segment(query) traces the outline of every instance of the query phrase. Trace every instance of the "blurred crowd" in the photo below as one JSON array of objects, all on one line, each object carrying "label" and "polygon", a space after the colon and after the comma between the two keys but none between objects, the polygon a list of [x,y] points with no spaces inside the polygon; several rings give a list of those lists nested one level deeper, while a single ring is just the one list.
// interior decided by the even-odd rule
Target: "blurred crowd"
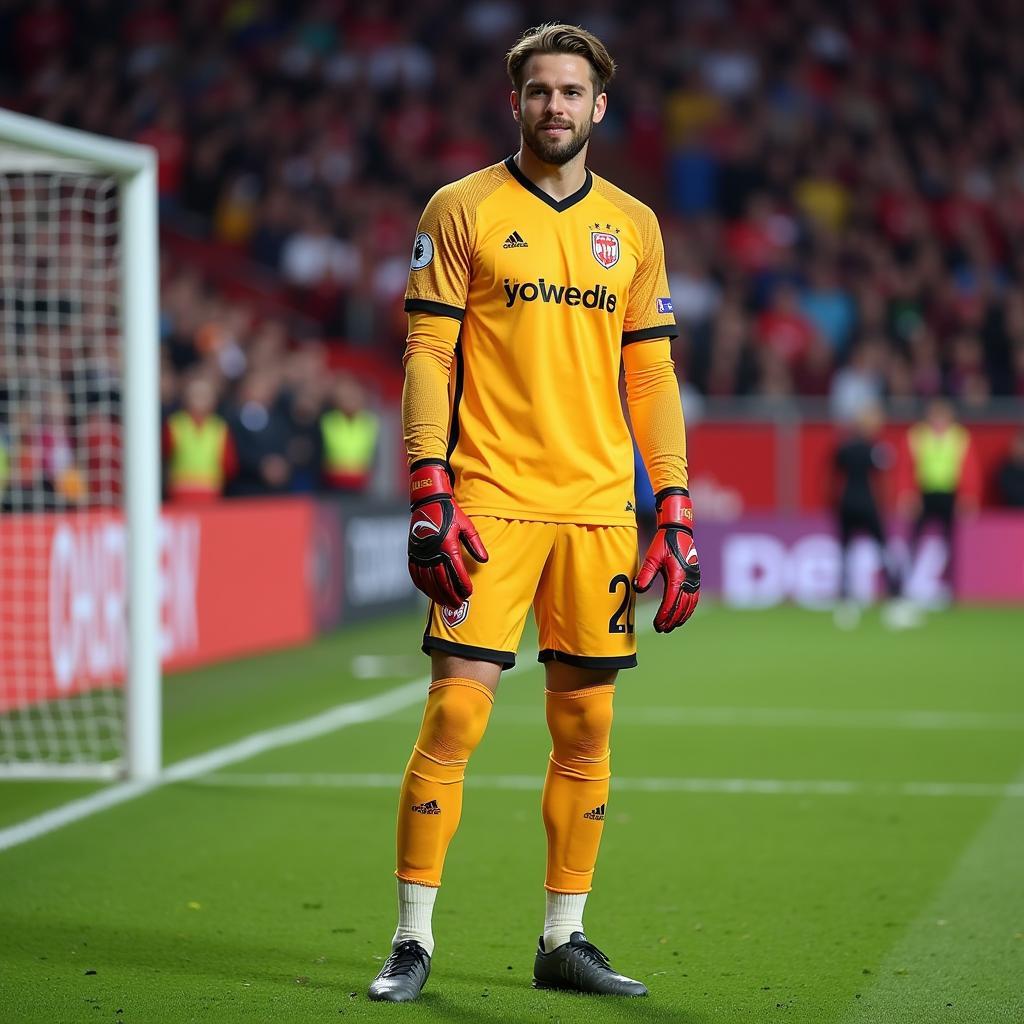
[{"label": "blurred crowd", "polygon": [[353,373],[330,370],[326,345],[308,340],[298,347],[290,346],[287,325],[278,318],[246,323],[241,309],[227,309],[224,320],[240,319],[226,330],[217,321],[222,299],[207,293],[197,275],[185,271],[166,284],[163,304],[164,338],[160,376],[166,497],[176,501],[208,498],[331,491],[356,494],[369,490],[377,462],[380,423],[370,391]]},{"label": "blurred crowd", "polygon": [[[802,394],[828,400],[837,419],[850,420],[866,402],[950,395],[965,409],[986,409],[995,397],[1024,397],[1024,37],[1013,1],[892,3],[873,0],[841,9],[822,0],[696,0],[664,4],[586,0],[571,15],[606,41],[622,72],[611,85],[608,115],[594,135],[591,166],[654,207],[662,223],[674,305],[684,329],[675,353],[686,384],[708,397],[755,396],[766,402]],[[331,378],[321,340],[376,351],[397,370],[406,325],[401,305],[418,211],[437,186],[500,159],[517,146],[502,55],[524,27],[560,15],[544,3],[369,0],[0,0],[0,104],[69,125],[156,146],[164,239],[198,238],[207,258],[198,262],[167,252],[162,289],[163,393],[167,420],[198,391],[231,427],[225,486],[277,490],[315,486],[315,431],[308,426],[338,404],[366,405],[357,381]],[[248,464],[242,421],[259,407],[282,421],[272,458]]]},{"label": "blurred crowd", "polygon": [[[285,326],[269,319],[258,327],[245,352],[232,344],[200,361],[189,359],[185,369],[176,368],[174,339],[164,350],[160,378],[164,499],[172,501],[209,501],[225,496],[255,496],[295,493],[370,494],[379,465],[381,421],[367,388],[353,374],[328,368],[325,346],[314,342],[289,351]],[[23,512],[116,506],[122,498],[124,452],[117,334],[112,329],[109,343],[77,348],[43,332],[36,338],[43,374],[26,374],[27,360],[0,360],[0,511]],[[179,282],[169,293],[172,299],[188,295],[188,287]],[[69,334],[82,330],[76,323]]]}]

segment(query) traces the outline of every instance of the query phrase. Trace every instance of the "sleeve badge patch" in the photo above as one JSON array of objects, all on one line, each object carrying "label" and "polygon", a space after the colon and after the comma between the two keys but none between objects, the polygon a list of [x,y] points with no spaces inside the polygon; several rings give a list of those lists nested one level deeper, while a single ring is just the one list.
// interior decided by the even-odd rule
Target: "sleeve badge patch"
[{"label": "sleeve badge patch", "polygon": [[662,314],[674,313],[673,304],[671,298],[656,298],[656,305],[657,313]]},{"label": "sleeve badge patch", "polygon": [[424,268],[430,264],[434,255],[434,244],[429,234],[425,232],[420,232],[415,239],[411,263],[411,270],[419,270]]}]

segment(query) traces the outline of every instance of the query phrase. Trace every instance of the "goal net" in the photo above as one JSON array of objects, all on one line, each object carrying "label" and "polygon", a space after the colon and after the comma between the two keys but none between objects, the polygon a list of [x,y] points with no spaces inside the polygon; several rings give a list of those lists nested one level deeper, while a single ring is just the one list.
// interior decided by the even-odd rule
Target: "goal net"
[{"label": "goal net", "polygon": [[[133,531],[147,528],[155,541],[155,485],[133,478],[130,459],[157,435],[144,424],[133,439],[132,389],[152,385],[146,404],[155,424],[158,413],[154,372],[146,366],[156,363],[156,310],[148,324],[138,318],[139,299],[131,297],[130,278],[145,269],[146,252],[155,249],[154,218],[131,213],[145,206],[129,194],[141,174],[151,173],[147,151],[0,112],[0,775],[112,776],[117,774],[152,775],[159,763],[159,716],[154,694],[153,652],[135,649],[148,635],[135,618],[151,619],[155,601],[133,588],[133,562],[156,563],[133,543]],[[151,510],[133,518],[132,499]],[[157,589],[155,570],[149,574],[148,589]],[[138,167],[124,167],[126,154]],[[148,462],[158,457],[153,443]]]}]

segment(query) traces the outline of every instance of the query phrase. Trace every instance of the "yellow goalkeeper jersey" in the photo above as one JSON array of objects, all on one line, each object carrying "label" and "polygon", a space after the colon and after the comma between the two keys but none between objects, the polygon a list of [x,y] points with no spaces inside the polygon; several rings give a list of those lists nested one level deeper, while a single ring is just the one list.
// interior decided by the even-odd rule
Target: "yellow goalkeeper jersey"
[{"label": "yellow goalkeeper jersey", "polygon": [[405,308],[450,317],[461,323],[450,380],[451,413],[448,456],[456,477],[455,494],[465,513],[515,519],[607,525],[634,525],[632,444],[618,393],[622,345],[678,335],[667,283],[660,229],[651,209],[588,170],[581,190],[561,201],[554,200],[526,178],[511,158],[439,189],[422,214],[414,247]]}]

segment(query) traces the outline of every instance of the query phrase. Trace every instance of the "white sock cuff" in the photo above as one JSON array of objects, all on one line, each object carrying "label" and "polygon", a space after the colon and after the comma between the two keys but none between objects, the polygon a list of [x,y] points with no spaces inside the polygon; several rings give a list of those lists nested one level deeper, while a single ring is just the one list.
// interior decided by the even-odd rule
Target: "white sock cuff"
[{"label": "white sock cuff", "polygon": [[426,950],[429,955],[433,955],[434,943],[432,932],[432,915],[438,888],[398,880],[399,921],[392,943],[393,947],[403,941],[412,939],[420,943]]},{"label": "white sock cuff", "polygon": [[545,950],[549,952],[553,949],[568,942],[572,932],[583,931],[583,914],[589,893],[561,893],[545,890],[545,917],[543,941]]},{"label": "white sock cuff", "polygon": [[409,882],[398,879],[398,892],[399,900],[414,904],[421,904],[433,906],[438,892],[438,887]]}]

